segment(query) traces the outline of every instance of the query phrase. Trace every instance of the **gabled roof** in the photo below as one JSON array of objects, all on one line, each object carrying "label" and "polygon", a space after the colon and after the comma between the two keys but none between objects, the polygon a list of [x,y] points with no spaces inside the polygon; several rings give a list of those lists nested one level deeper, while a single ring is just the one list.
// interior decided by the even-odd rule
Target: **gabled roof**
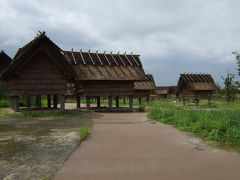
[{"label": "gabled roof", "polygon": [[185,82],[193,91],[205,91],[216,90],[217,88],[217,87],[211,75],[209,74],[180,74],[180,78],[179,79],[177,88],[177,92],[181,91],[182,87],[182,86]]},{"label": "gabled roof", "polygon": [[154,90],[156,87],[154,79],[152,75],[148,74],[146,76],[145,74],[145,79],[144,81],[134,82],[134,90]]},{"label": "gabled roof", "polygon": [[6,69],[9,64],[10,64],[12,60],[4,51],[0,50],[0,73],[5,69]]},{"label": "gabled roof", "polygon": [[1,74],[1,78],[6,78],[11,75],[14,74],[21,69],[24,65],[30,58],[33,54],[35,52],[40,48],[45,48],[51,55],[55,60],[55,64],[57,64],[62,71],[71,78],[74,78],[76,75],[70,64],[68,63],[64,57],[61,49],[46,36],[45,32],[41,33],[40,31],[40,34],[31,41],[21,48],[19,48],[14,58],[11,63],[5,71]]},{"label": "gabled roof", "polygon": [[77,51],[79,52],[73,51],[64,51],[64,56],[69,62],[72,66],[77,74],[79,80],[126,80],[137,81],[145,79],[145,74],[140,60],[139,55],[125,54],[101,53],[96,52],[94,53],[89,51],[87,52]]}]

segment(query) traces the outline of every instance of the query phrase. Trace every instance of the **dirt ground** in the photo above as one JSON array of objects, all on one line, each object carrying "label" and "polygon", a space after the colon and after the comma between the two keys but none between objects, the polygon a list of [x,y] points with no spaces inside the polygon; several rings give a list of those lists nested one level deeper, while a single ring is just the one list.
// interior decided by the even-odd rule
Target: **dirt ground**
[{"label": "dirt ground", "polygon": [[68,179],[101,180],[107,180],[111,179],[118,180],[126,179],[161,180],[181,179],[188,180],[213,180],[240,179],[240,154],[236,152],[225,151],[220,149],[209,146],[201,142],[198,138],[194,138],[183,133],[168,125],[166,125],[146,119],[146,113],[92,113],[92,117],[94,124],[92,129],[92,133],[70,157],[64,164],[54,177],[54,180]]},{"label": "dirt ground", "polygon": [[83,125],[92,126],[92,121],[84,112],[80,115],[61,118],[18,118],[0,119],[0,179],[6,180],[13,179],[19,180],[36,179],[45,179],[54,175],[58,169],[62,166],[64,162],[80,144],[79,136],[80,132],[80,127]]}]

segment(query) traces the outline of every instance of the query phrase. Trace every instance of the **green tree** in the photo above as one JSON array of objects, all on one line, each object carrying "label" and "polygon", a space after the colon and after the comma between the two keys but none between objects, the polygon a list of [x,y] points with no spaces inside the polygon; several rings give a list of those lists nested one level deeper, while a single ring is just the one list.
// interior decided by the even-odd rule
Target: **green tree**
[{"label": "green tree", "polygon": [[225,77],[221,76],[224,81],[224,86],[225,84],[224,91],[224,92],[226,100],[228,103],[232,101],[232,103],[235,99],[237,88],[235,85],[234,81],[233,81],[235,77],[235,75],[227,72],[227,76]]},{"label": "green tree", "polygon": [[234,54],[236,57],[238,68],[238,74],[240,77],[240,53],[239,55],[238,51],[233,51],[232,54]]}]

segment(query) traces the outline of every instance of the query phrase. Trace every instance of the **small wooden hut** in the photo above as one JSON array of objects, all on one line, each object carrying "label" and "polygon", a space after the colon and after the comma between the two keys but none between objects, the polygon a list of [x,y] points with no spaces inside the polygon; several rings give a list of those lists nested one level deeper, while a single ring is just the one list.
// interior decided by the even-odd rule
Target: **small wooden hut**
[{"label": "small wooden hut", "polygon": [[[12,60],[5,52],[0,50],[0,73],[2,73],[8,66],[11,62]],[[2,90],[6,90],[6,82],[2,81],[0,81],[0,89]]]},{"label": "small wooden hut", "polygon": [[147,74],[146,76],[145,74],[145,80],[137,82],[134,83],[134,97],[139,99],[139,104],[141,104],[141,98],[146,98],[146,99],[149,103],[150,96],[156,88],[155,82],[153,76],[151,74]]},{"label": "small wooden hut", "polygon": [[140,60],[139,55],[128,54],[124,53],[125,54],[116,53],[118,54],[108,53],[90,52],[90,49],[88,52],[78,51],[64,51],[64,55],[75,71],[77,75],[76,82],[75,80],[77,99],[77,107],[80,108],[80,97],[86,97],[86,105],[87,109],[90,109],[90,98],[97,98],[97,107],[100,108],[100,97],[108,98],[108,104],[109,108],[112,108],[112,99],[115,98],[116,102],[116,107],[119,107],[119,97],[129,97],[129,108],[133,108],[134,84],[135,81],[140,81],[145,79],[145,74]]},{"label": "small wooden hut", "polygon": [[75,71],[73,70],[71,65],[68,63],[63,55],[63,51],[46,36],[44,32],[41,33],[34,39],[23,47],[19,49],[11,63],[7,68],[1,75],[1,79],[7,81],[7,90],[10,97],[10,103],[12,108],[17,111],[19,110],[19,96],[24,96],[27,100],[27,104],[29,107],[31,103],[31,97],[35,98],[36,105],[39,109],[41,106],[41,95],[47,95],[48,99],[48,107],[51,107],[51,97],[53,94],[54,108],[57,108],[57,100],[60,96],[60,104],[61,110],[64,110],[65,100],[66,95],[68,95],[69,89],[68,84],[74,82],[74,78],[76,77]]},{"label": "small wooden hut", "polygon": [[160,99],[160,98],[165,99],[167,99],[168,92],[169,90],[169,86],[157,86],[155,90],[153,92],[154,96]]},{"label": "small wooden hut", "polygon": [[211,95],[212,97],[212,92],[216,90],[217,88],[216,84],[215,84],[214,80],[210,74],[181,74],[178,82],[177,89],[177,96],[183,100],[184,106],[185,104],[185,100],[188,99],[194,99],[195,101],[195,105],[198,105],[199,103],[199,99],[203,98],[207,98],[209,102],[209,106],[210,105]]}]

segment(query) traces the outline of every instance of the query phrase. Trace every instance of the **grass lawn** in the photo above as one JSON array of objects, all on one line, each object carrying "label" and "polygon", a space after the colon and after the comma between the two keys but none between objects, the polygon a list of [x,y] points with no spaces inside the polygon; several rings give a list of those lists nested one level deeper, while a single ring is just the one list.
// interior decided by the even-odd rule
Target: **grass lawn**
[{"label": "grass lawn", "polygon": [[213,101],[211,107],[207,109],[207,101],[200,100],[201,103],[199,107],[195,107],[191,101],[188,102],[188,106],[182,106],[182,103],[168,102],[159,102],[151,103],[151,110],[148,115],[148,117],[154,120],[164,123],[173,125],[177,128],[181,130],[191,132],[198,133],[209,139],[229,144],[236,148],[240,148],[240,101],[230,104],[223,102],[217,101]]}]

